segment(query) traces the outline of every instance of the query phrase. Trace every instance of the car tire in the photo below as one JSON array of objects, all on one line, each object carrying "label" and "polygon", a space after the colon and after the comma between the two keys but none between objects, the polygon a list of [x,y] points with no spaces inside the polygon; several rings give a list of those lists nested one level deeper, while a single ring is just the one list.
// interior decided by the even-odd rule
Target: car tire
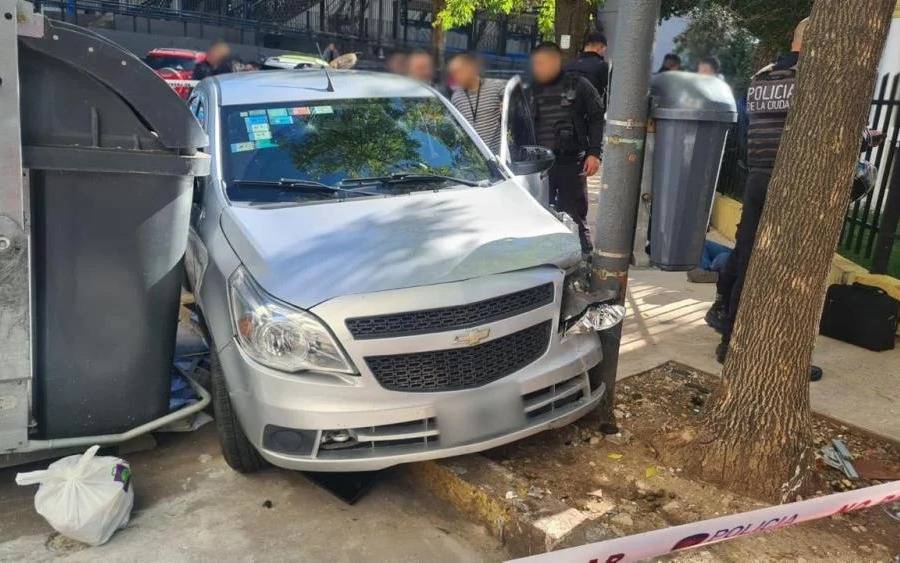
[{"label": "car tire", "polygon": [[221,448],[226,463],[233,469],[241,473],[253,473],[269,465],[247,438],[233,409],[226,383],[217,354],[211,350],[210,357],[210,376],[211,380],[213,409]]}]

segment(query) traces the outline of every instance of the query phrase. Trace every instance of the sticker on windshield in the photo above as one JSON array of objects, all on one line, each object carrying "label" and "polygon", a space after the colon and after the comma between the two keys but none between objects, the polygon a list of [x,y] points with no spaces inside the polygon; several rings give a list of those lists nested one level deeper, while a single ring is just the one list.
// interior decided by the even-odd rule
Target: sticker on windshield
[{"label": "sticker on windshield", "polygon": [[253,116],[244,118],[247,130],[249,132],[266,129],[267,130],[269,126],[268,122],[265,116]]},{"label": "sticker on windshield", "polygon": [[310,108],[308,107],[296,107],[292,108],[292,114],[298,116],[306,116],[310,115]]},{"label": "sticker on windshield", "polygon": [[324,106],[314,106],[310,108],[313,114],[332,114],[333,110],[332,106],[322,105]]},{"label": "sticker on windshield", "polygon": [[247,112],[249,116],[265,116],[266,114],[266,110],[264,109],[260,109],[256,110],[251,110]]},{"label": "sticker on windshield", "polygon": [[275,108],[267,110],[269,118],[285,116],[288,115],[287,108]]},{"label": "sticker on windshield", "polygon": [[293,118],[289,114],[284,116],[276,116],[270,118],[270,125],[291,125],[293,122]]},{"label": "sticker on windshield", "polygon": [[250,138],[256,141],[267,140],[272,138],[271,132],[268,129],[264,131],[255,131],[250,133]]},{"label": "sticker on windshield", "polygon": [[257,146],[252,142],[241,142],[239,143],[235,143],[231,144],[231,152],[234,153],[250,151],[254,150]]},{"label": "sticker on windshield", "polygon": [[248,125],[248,133],[252,134],[257,133],[267,133],[270,131],[268,122],[261,124],[252,124]]},{"label": "sticker on windshield", "polygon": [[270,139],[265,139],[256,141],[255,146],[256,150],[257,149],[275,148],[279,145]]}]

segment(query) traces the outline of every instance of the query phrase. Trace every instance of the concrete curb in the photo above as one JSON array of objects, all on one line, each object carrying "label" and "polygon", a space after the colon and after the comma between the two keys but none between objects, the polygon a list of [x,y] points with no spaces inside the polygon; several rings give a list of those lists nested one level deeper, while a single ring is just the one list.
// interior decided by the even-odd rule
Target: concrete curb
[{"label": "concrete curb", "polygon": [[569,506],[551,496],[528,490],[526,483],[501,466],[480,455],[473,455],[408,465],[408,470],[414,481],[461,512],[473,522],[486,526],[493,535],[502,541],[510,556],[519,557],[541,553],[564,547],[586,543],[589,536],[592,541],[614,536],[583,512]]}]

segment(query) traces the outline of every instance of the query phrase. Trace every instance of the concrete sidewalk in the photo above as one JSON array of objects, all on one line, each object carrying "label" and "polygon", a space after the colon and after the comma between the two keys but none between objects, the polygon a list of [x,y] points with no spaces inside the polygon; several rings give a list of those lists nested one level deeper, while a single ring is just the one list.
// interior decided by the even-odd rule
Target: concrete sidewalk
[{"label": "concrete sidewalk", "polygon": [[[620,379],[650,369],[670,360],[679,362],[710,373],[721,373],[721,366],[715,360],[714,351],[719,339],[718,335],[704,323],[703,317],[714,300],[715,284],[695,284],[688,282],[684,273],[645,269],[631,270],[627,304],[628,316],[625,322],[618,375]],[[819,413],[900,443],[900,348],[891,351],[873,352],[819,335],[813,361],[824,369],[824,378],[810,387],[812,409]],[[599,174],[588,180],[589,202],[588,225],[595,225],[600,183]],[[713,231],[709,238],[730,246],[732,242]]]},{"label": "concrete sidewalk", "polygon": [[463,561],[494,563],[509,559],[499,541],[421,488],[414,486],[405,466],[382,471],[372,491],[353,506],[345,504],[298,473],[273,468],[246,476],[229,469],[221,456],[214,423],[191,433],[157,434],[157,448],[129,454],[136,498],[129,525],[103,546],[91,548],[58,536],[34,509],[35,487],[18,487],[13,480],[16,473],[45,467],[46,462],[0,470],[0,561],[140,562],[144,561],[189,562],[380,561],[452,563]]},{"label": "concrete sidewalk", "polygon": [[[628,316],[625,323],[620,357],[619,378],[640,373],[667,361],[672,360],[712,373],[721,373],[721,366],[715,361],[714,350],[719,340],[718,335],[704,323],[703,317],[714,299],[715,284],[695,284],[688,282],[684,273],[653,270],[632,270],[627,301]],[[891,351],[874,352],[819,335],[813,361],[824,369],[823,379],[810,385],[811,403],[814,411],[900,443],[900,348]]]}]

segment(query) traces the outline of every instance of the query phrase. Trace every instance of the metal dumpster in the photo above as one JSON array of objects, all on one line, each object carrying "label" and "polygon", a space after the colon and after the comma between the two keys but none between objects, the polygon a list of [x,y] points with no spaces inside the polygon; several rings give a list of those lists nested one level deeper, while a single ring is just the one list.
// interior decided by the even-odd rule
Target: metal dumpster
[{"label": "metal dumpster", "polygon": [[30,188],[32,247],[34,344],[33,417],[37,424],[30,437],[46,439],[117,433],[166,414],[182,275],[182,259],[186,246],[194,178],[208,173],[209,159],[197,150],[207,144],[206,136],[181,99],[135,56],[96,34],[64,22],[46,20],[43,37],[19,37],[22,157]]},{"label": "metal dumpster", "polygon": [[664,270],[689,270],[697,266],[703,247],[727,133],[737,118],[736,104],[730,87],[719,78],[678,71],[671,71],[656,75],[651,82],[651,117],[655,120],[656,130],[651,191],[650,262]]}]

